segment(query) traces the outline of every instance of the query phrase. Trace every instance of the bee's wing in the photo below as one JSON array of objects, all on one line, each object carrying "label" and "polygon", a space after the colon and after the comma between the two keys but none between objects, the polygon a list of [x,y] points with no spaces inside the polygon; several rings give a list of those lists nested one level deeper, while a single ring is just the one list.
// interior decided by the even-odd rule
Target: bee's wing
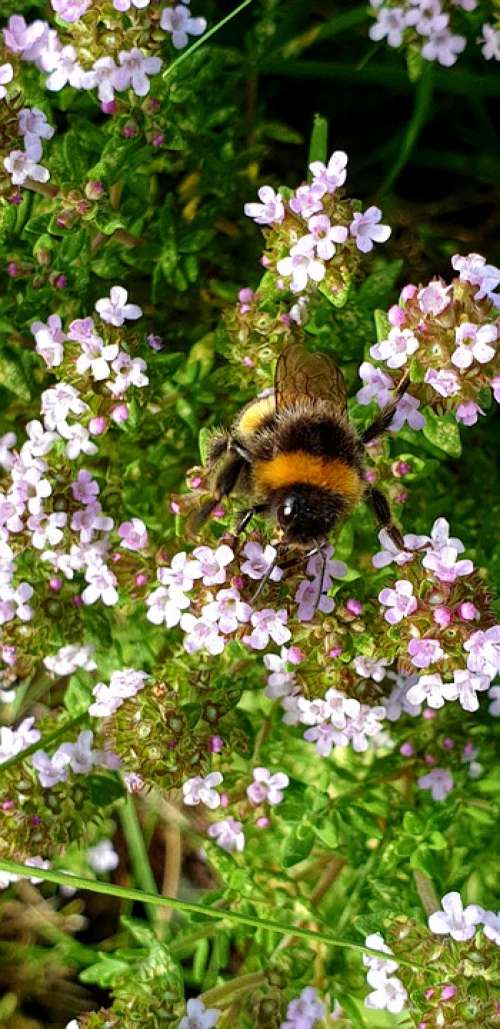
[{"label": "bee's wing", "polygon": [[292,343],[283,350],[277,361],[275,376],[276,411],[292,407],[307,400],[312,404],[319,399],[326,402],[339,413],[345,414],[347,405],[347,394],[345,382],[342,374],[331,357],[323,353],[307,351],[301,344]]}]

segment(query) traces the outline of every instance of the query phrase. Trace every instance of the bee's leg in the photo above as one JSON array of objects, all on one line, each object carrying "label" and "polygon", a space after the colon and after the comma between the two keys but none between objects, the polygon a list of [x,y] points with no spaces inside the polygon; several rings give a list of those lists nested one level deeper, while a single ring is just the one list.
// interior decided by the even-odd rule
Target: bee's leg
[{"label": "bee's leg", "polygon": [[388,502],[383,494],[377,488],[372,488],[367,491],[367,498],[371,501],[378,524],[380,529],[385,529],[397,547],[402,550],[404,549],[404,543],[403,538],[399,530],[392,522],[391,514]]},{"label": "bee's leg", "polygon": [[267,509],[267,504],[257,504],[241,512],[241,513],[235,526],[234,533],[235,538],[241,534],[245,529],[255,514],[264,513]]},{"label": "bee's leg", "polygon": [[409,372],[407,371],[402,378],[396,388],[396,392],[395,396],[380,412],[371,425],[367,427],[362,434],[361,439],[365,445],[375,439],[386,431],[392,420],[396,411],[399,401],[408,388],[409,382]]},{"label": "bee's leg", "polygon": [[319,588],[315,602],[313,615],[318,610],[322,595],[326,569],[327,559],[325,549],[320,544],[316,544],[315,551],[320,555],[321,563],[321,573],[319,577]]},{"label": "bee's leg", "polygon": [[272,561],[268,567],[256,590],[251,598],[251,604],[259,597],[277,565],[279,558],[281,555],[281,548],[277,545],[275,555]]},{"label": "bee's leg", "polygon": [[223,464],[215,480],[214,487],[213,496],[201,506],[191,521],[191,528],[195,531],[199,529],[215,509],[222,498],[229,495],[233,490],[246,463],[244,459],[239,453],[230,451],[227,459]]}]

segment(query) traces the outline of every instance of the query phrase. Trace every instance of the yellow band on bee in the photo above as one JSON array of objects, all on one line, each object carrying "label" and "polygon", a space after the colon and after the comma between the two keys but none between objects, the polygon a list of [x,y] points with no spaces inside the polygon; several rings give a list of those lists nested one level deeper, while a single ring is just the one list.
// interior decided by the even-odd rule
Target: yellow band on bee
[{"label": "yellow band on bee", "polygon": [[246,408],[242,413],[238,423],[238,432],[245,436],[253,433],[258,430],[266,419],[275,413],[275,399],[274,394],[258,399]]},{"label": "yellow band on bee", "polygon": [[268,461],[258,461],[254,466],[255,484],[262,489],[278,489],[300,483],[305,483],[339,493],[352,503],[357,503],[363,495],[364,487],[358,471],[340,459],[323,457],[309,454],[304,451],[299,450],[280,454]]}]

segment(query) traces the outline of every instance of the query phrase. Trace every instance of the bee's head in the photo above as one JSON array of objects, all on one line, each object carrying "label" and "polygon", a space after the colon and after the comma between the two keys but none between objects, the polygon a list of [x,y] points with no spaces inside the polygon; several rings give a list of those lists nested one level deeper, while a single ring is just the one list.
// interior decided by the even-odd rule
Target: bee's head
[{"label": "bee's head", "polygon": [[276,517],[286,542],[306,546],[325,539],[342,513],[344,505],[339,495],[315,486],[300,483],[281,491],[276,500]]}]

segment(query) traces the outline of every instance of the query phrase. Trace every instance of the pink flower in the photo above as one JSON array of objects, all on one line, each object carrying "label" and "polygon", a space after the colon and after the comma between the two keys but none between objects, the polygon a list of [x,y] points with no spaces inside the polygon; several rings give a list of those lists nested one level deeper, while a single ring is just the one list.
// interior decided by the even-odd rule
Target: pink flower
[{"label": "pink flower", "polygon": [[51,0],[53,10],[58,14],[61,19],[69,23],[73,23],[80,19],[81,16],[87,12],[92,0]]},{"label": "pink flower", "polygon": [[325,1015],[325,1005],[318,999],[316,990],[312,987],[306,987],[301,993],[299,997],[288,1003],[286,1021],[282,1023],[280,1029],[311,1029]]},{"label": "pink flower", "polygon": [[180,1020],[178,1029],[212,1029],[216,1024],[221,1013],[217,1008],[212,1008],[207,1009],[200,998],[192,998],[187,1001],[187,1014]]},{"label": "pink flower", "polygon": [[63,344],[67,337],[62,330],[61,318],[57,315],[50,315],[46,324],[39,321],[32,323],[30,330],[35,338],[36,344],[35,348],[49,368],[56,367],[62,363],[64,356],[64,351]]},{"label": "pink flower", "polygon": [[168,7],[163,9],[161,14],[160,25],[163,30],[172,33],[172,44],[177,49],[182,49],[189,43],[188,35],[199,36],[204,32],[207,26],[206,20],[202,17],[192,17],[188,6],[182,3],[173,7]]},{"label": "pink flower", "polygon": [[58,750],[51,757],[43,750],[39,750],[34,753],[31,760],[33,766],[37,772],[40,784],[44,788],[51,788],[55,785],[68,779],[70,758],[65,752]]},{"label": "pink flower", "polygon": [[445,287],[439,278],[431,281],[428,285],[419,291],[417,295],[418,302],[420,309],[424,315],[438,316],[448,307],[451,301],[450,292],[451,286]]},{"label": "pink flower", "polygon": [[12,184],[17,185],[22,185],[28,178],[38,182],[46,182],[50,179],[50,174],[48,170],[37,163],[37,158],[31,156],[24,151],[16,150],[12,150],[3,161],[4,168],[10,173]]},{"label": "pink flower", "polygon": [[226,579],[226,568],[234,558],[234,554],[231,548],[225,544],[221,544],[214,552],[209,546],[201,546],[194,549],[193,556],[199,563],[200,573],[195,577],[202,577],[203,584],[207,586],[216,585],[224,583]]},{"label": "pink flower", "polygon": [[117,327],[122,326],[126,320],[134,320],[140,318],[143,314],[142,310],[138,305],[127,303],[128,295],[127,291],[121,286],[115,286],[111,288],[110,297],[100,299],[95,303],[95,307],[100,316],[102,321]]},{"label": "pink flower", "polygon": [[115,396],[122,396],[131,384],[140,388],[148,385],[150,379],[144,373],[147,368],[146,362],[141,358],[132,358],[125,351],[120,351],[115,359],[112,363],[112,368],[116,375],[116,380],[108,384],[108,387]]},{"label": "pink flower", "polygon": [[461,324],[456,330],[455,335],[457,347],[451,358],[452,363],[461,370],[469,368],[472,364],[474,359],[481,364],[487,363],[495,357],[495,347],[490,344],[497,342],[498,334],[498,327],[494,324],[488,324],[481,326],[466,322]]},{"label": "pink flower", "polygon": [[146,527],[141,519],[133,518],[129,521],[125,522],[120,525],[117,531],[121,539],[121,547],[132,551],[136,551],[146,548],[148,541],[148,535]]},{"label": "pink flower", "polygon": [[89,500],[84,508],[74,513],[71,520],[71,528],[80,533],[80,539],[82,543],[88,543],[92,541],[96,532],[107,532],[111,530],[114,524],[112,519],[102,514],[102,510],[100,502],[95,500]]},{"label": "pink flower", "polygon": [[117,11],[121,12],[125,12],[130,9],[131,5],[138,9],[144,9],[149,6],[150,0],[113,0],[113,6]]},{"label": "pink flower", "polygon": [[0,727],[0,765],[7,760],[21,752],[40,740],[41,734],[39,730],[34,727],[34,717],[30,717],[25,719],[19,724],[17,728],[13,728],[4,726]]},{"label": "pink flower", "polygon": [[484,257],[473,252],[466,257],[455,255],[451,258],[452,267],[459,272],[460,280],[470,283],[479,287],[473,298],[479,300],[486,296],[496,307],[500,306],[500,294],[493,292],[500,283],[500,270],[492,265],[487,265]]},{"label": "pink flower", "polygon": [[476,693],[488,690],[490,683],[489,677],[482,675],[474,675],[470,670],[462,669],[455,669],[453,673],[453,683],[447,686],[447,699],[452,700],[458,699],[461,705],[466,711],[473,712],[479,710],[479,701]]},{"label": "pink flower", "polygon": [[70,413],[77,415],[84,413],[87,409],[87,404],[81,400],[79,392],[73,386],[60,382],[55,387],[45,390],[42,394],[42,412],[47,429],[58,430]]},{"label": "pink flower", "polygon": [[371,678],[374,682],[381,683],[388,672],[386,667],[389,663],[387,659],[374,659],[361,655],[354,658],[354,667],[357,674],[365,678]]},{"label": "pink flower", "polygon": [[294,600],[298,605],[297,618],[303,622],[310,621],[313,617],[316,611],[320,611],[324,613],[330,613],[334,610],[335,604],[334,600],[323,591],[320,594],[320,588],[321,584],[319,578],[312,581],[305,579],[299,585],[294,596]]},{"label": "pink flower", "polygon": [[60,648],[54,655],[45,657],[42,662],[46,668],[55,675],[63,676],[70,675],[80,667],[88,671],[96,670],[97,666],[92,656],[95,650],[93,645],[68,644]]},{"label": "pink flower", "polygon": [[48,27],[47,23],[37,20],[28,25],[22,15],[12,15],[9,20],[8,26],[3,29],[4,43],[11,52],[20,54],[23,60],[30,61],[35,60],[39,55],[46,39]]},{"label": "pink flower", "polygon": [[99,485],[92,477],[91,473],[84,469],[80,469],[76,481],[71,484],[72,493],[74,498],[85,505],[93,503],[100,491]]},{"label": "pink flower", "polygon": [[229,852],[233,851],[242,852],[245,846],[245,838],[242,829],[242,823],[232,818],[228,818],[210,825],[208,829],[208,834],[211,838],[216,840],[217,844],[223,849]]},{"label": "pink flower", "polygon": [[189,806],[194,806],[201,803],[213,810],[220,806],[221,802],[221,798],[215,787],[220,785],[223,781],[223,777],[221,773],[217,771],[209,773],[205,778],[198,776],[190,779],[183,783],[182,787],[183,797],[183,803]]},{"label": "pink flower", "polygon": [[279,655],[273,653],[264,655],[264,664],[266,668],[271,674],[267,676],[266,696],[272,699],[286,696],[290,694],[294,688],[295,676],[295,672],[287,670],[287,665],[299,663],[295,658],[294,652],[297,648],[290,648],[282,647]]},{"label": "pink flower", "polygon": [[427,638],[422,639],[412,639],[408,645],[408,652],[411,657],[412,664],[419,668],[426,668],[431,664],[441,660],[445,655],[438,640]]},{"label": "pink flower", "polygon": [[51,72],[46,81],[46,87],[51,91],[59,91],[67,84],[77,89],[82,88],[84,72],[79,63],[77,52],[73,46],[68,45],[53,54],[53,58]]},{"label": "pink flower", "polygon": [[391,398],[391,391],[394,385],[393,381],[383,370],[376,367],[367,362],[363,362],[359,369],[359,376],[366,384],[356,393],[356,398],[360,404],[364,405],[368,404],[375,399],[379,407],[382,408],[387,405]]},{"label": "pink flower", "polygon": [[297,188],[294,194],[289,201],[289,206],[292,211],[306,220],[314,214],[322,210],[323,206],[321,199],[325,191],[323,186],[313,182],[312,185],[302,185]]},{"label": "pink flower", "polygon": [[304,739],[308,742],[314,742],[316,745],[316,752],[323,757],[328,757],[331,753],[333,746],[346,746],[348,743],[348,736],[343,732],[338,730],[330,723],[324,722],[307,729],[304,734]]},{"label": "pink flower", "polygon": [[202,573],[200,565],[198,561],[190,559],[185,552],[181,552],[174,555],[171,561],[170,567],[160,567],[157,572],[158,581],[163,585],[174,585],[184,592],[191,590],[195,579],[200,577]]},{"label": "pink flower", "polygon": [[285,211],[283,201],[279,193],[277,193],[269,186],[265,185],[258,190],[258,196],[261,203],[246,203],[244,206],[244,212],[246,216],[252,218],[258,225],[270,225],[274,223],[278,224],[282,222],[285,216]]},{"label": "pink flower", "polygon": [[424,378],[424,382],[429,385],[441,396],[446,398],[454,395],[460,390],[460,384],[456,375],[453,371],[443,370],[438,370],[432,368],[427,370]]},{"label": "pink flower", "polygon": [[114,98],[114,77],[118,69],[116,64],[111,56],[104,56],[97,59],[90,70],[84,73],[83,82],[83,87],[88,90],[97,87],[97,94],[101,103],[112,103]]},{"label": "pink flower", "polygon": [[118,353],[118,345],[114,344],[106,345],[101,337],[95,335],[81,344],[83,352],[78,358],[76,364],[76,369],[82,376],[88,371],[90,371],[95,381],[102,381],[106,379],[110,376],[111,371],[109,362],[113,360]]},{"label": "pink flower", "polygon": [[333,257],[336,251],[336,244],[344,243],[348,235],[348,231],[346,227],[342,226],[331,226],[330,220],[326,214],[318,214],[311,217],[308,222],[309,234],[303,238],[313,243],[316,249],[317,258],[326,261]]},{"label": "pink flower", "polygon": [[345,183],[347,174],[346,169],[348,158],[347,154],[342,151],[335,151],[331,156],[326,166],[320,161],[315,161],[310,164],[309,168],[313,175],[313,187],[321,187],[323,192],[332,194],[341,186]]},{"label": "pink flower", "polygon": [[219,628],[217,624],[209,621],[202,618],[198,619],[193,615],[188,613],[181,616],[180,625],[182,629],[186,634],[184,641],[184,648],[189,653],[195,653],[202,649],[208,651],[213,657],[223,652],[225,644],[225,640],[219,633]]},{"label": "pink flower", "polygon": [[454,582],[459,576],[472,574],[473,568],[473,563],[468,559],[457,561],[458,553],[454,546],[446,546],[438,551],[429,551],[423,559],[422,563],[424,567],[432,571],[439,580],[445,582]]},{"label": "pink flower", "polygon": [[495,625],[485,631],[481,630],[474,632],[464,644],[464,650],[468,653],[467,664],[468,670],[492,679],[500,672],[500,625]]},{"label": "pink flower", "polygon": [[278,611],[268,608],[260,611],[255,611],[251,617],[251,623],[253,627],[252,633],[248,636],[243,637],[243,642],[247,643],[252,649],[262,650],[268,645],[270,637],[277,645],[285,644],[291,637],[291,633],[286,624],[287,620],[287,612],[283,609]]},{"label": "pink flower", "polygon": [[449,892],[441,899],[442,909],[430,915],[428,922],[430,932],[441,935],[449,935],[455,940],[461,942],[471,939],[474,935],[476,927],[482,919],[483,911],[478,905],[468,905],[464,910],[459,892]]},{"label": "pink flower", "polygon": [[407,329],[400,329],[395,327],[390,330],[388,338],[375,345],[370,348],[370,353],[375,359],[385,361],[389,368],[398,368],[405,364],[408,357],[412,355],[419,347],[419,341],[411,331]]},{"label": "pink flower", "polygon": [[[275,548],[268,544],[264,549],[258,542],[251,541],[246,543],[243,549],[243,554],[247,559],[240,567],[242,573],[247,575],[254,580],[259,580],[266,574],[270,566],[276,557],[277,552]],[[276,566],[269,577],[271,581],[280,581],[284,573]]]},{"label": "pink flower", "polygon": [[478,414],[485,415],[485,412],[473,401],[469,401],[458,406],[455,412],[456,421],[469,427],[476,424],[478,420]]},{"label": "pink flower", "polygon": [[417,683],[413,685],[408,689],[407,696],[407,701],[412,705],[417,705],[425,702],[430,708],[437,709],[443,707],[449,691],[449,684],[443,684],[442,677],[438,674],[420,676]]},{"label": "pink flower", "polygon": [[5,88],[6,84],[12,81],[13,77],[13,68],[10,63],[6,63],[0,66],[0,99],[4,99],[7,95],[7,91]]},{"label": "pink flower", "polygon": [[102,561],[90,565],[85,571],[85,578],[88,584],[82,593],[83,604],[90,605],[100,599],[107,606],[114,606],[118,601],[118,594],[116,588],[117,581],[115,576],[107,566]]},{"label": "pink flower", "polygon": [[364,1003],[366,1008],[370,1009],[381,1010],[386,1009],[390,1012],[396,1014],[400,1013],[403,1009],[408,999],[408,994],[402,982],[396,977],[388,977],[381,975],[376,978],[372,977],[371,985],[376,987],[365,999]]},{"label": "pink flower", "polygon": [[146,599],[147,619],[155,625],[165,624],[167,628],[171,628],[179,624],[183,610],[189,608],[190,600],[180,588],[172,584],[167,587],[161,586],[154,590]]},{"label": "pink flower", "polygon": [[240,599],[239,589],[234,588],[219,590],[214,601],[205,605],[202,610],[202,617],[210,622],[218,622],[218,629],[225,634],[235,632],[240,623],[249,623],[252,612],[251,606]]},{"label": "pink flower", "polygon": [[404,540],[405,550],[399,550],[387,531],[383,529],[379,532],[378,537],[383,549],[372,557],[372,564],[377,568],[385,567],[393,562],[400,566],[414,559],[414,555],[411,551],[419,549],[429,542],[429,537],[425,536],[416,536],[412,534],[405,535],[403,539]]},{"label": "pink flower", "polygon": [[357,248],[364,253],[370,252],[373,248],[374,242],[381,243],[386,242],[389,238],[391,234],[391,229],[388,225],[379,224],[382,214],[381,210],[377,207],[371,206],[363,213],[358,212],[354,213],[353,220],[349,226],[351,236],[355,238]]},{"label": "pink flower", "polygon": [[378,598],[381,604],[389,608],[384,614],[384,619],[393,625],[399,623],[402,619],[407,617],[417,610],[417,601],[413,594],[413,585],[407,580],[397,580],[395,584],[395,589],[383,589],[379,594]]},{"label": "pink flower", "polygon": [[[119,51],[119,62],[120,66],[113,76],[112,82],[116,90],[122,91],[130,87],[137,96],[142,97],[148,94],[150,88],[149,75],[158,74],[163,62],[157,57],[145,56],[136,46],[129,51]],[[124,316],[135,318],[141,316],[138,314]],[[114,324],[122,324],[122,322],[110,322]]]},{"label": "pink flower", "polygon": [[487,60],[493,59],[500,62],[500,31],[488,23],[482,24],[482,37],[478,41],[482,43],[481,51],[484,58]]},{"label": "pink flower", "polygon": [[98,683],[92,691],[95,701],[89,708],[89,714],[94,717],[107,717],[115,712],[122,704],[124,700],[134,696],[144,688],[145,682],[148,677],[146,673],[130,668],[124,668],[111,674],[109,686],[102,682]]},{"label": "pink flower", "polygon": [[51,546],[56,546],[63,538],[62,528],[66,525],[67,515],[65,512],[57,512],[50,514],[41,513],[29,516],[27,524],[32,533],[32,544],[35,549],[42,550],[49,544]]},{"label": "pink flower", "polygon": [[431,772],[417,779],[417,784],[421,790],[430,790],[433,800],[438,801],[444,800],[448,794],[453,789],[454,783],[452,774],[447,770],[440,768],[434,768]]},{"label": "pink flower", "polygon": [[307,287],[309,279],[315,283],[321,282],[325,274],[325,265],[315,257],[314,244],[310,242],[311,237],[304,236],[291,247],[289,255],[277,262],[277,272],[285,277],[291,277],[290,289],[294,292],[301,292]]},{"label": "pink flower", "polygon": [[423,428],[425,424],[425,417],[419,412],[420,400],[414,397],[411,394],[407,393],[399,400],[395,414],[389,426],[390,431],[398,431],[407,423],[412,428],[417,431]]},{"label": "pink flower", "polygon": [[384,6],[377,11],[377,21],[369,28],[369,35],[371,39],[377,42],[387,37],[387,42],[390,47],[399,47],[403,40],[403,36],[406,26],[406,21],[405,14],[402,8],[398,6],[389,8]]},{"label": "pink flower", "polygon": [[446,27],[445,29],[431,36],[422,48],[421,53],[426,60],[436,61],[445,67],[450,67],[455,63],[459,54],[465,49],[466,43],[465,37],[455,34],[451,34]]},{"label": "pink flower", "polygon": [[283,799],[283,791],[289,784],[289,777],[284,773],[279,772],[272,775],[270,771],[264,767],[259,767],[253,769],[253,783],[248,786],[246,790],[247,795],[251,803],[255,805],[259,805],[265,801],[271,805],[278,805]]}]

